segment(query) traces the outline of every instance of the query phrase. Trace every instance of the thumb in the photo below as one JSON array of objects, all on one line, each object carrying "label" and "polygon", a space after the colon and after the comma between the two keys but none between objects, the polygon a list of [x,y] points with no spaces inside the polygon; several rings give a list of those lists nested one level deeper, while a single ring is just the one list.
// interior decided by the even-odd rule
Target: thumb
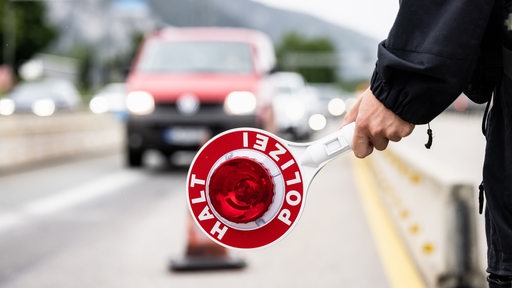
[{"label": "thumb", "polygon": [[358,114],[360,103],[361,105],[362,97],[359,97],[353,106],[346,114],[343,119],[341,126],[342,127],[350,123],[355,122]]}]

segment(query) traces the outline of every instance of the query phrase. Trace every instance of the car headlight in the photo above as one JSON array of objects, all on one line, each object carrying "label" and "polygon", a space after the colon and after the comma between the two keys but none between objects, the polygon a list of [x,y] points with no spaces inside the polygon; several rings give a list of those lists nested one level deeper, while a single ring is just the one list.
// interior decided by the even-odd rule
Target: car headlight
[{"label": "car headlight", "polygon": [[253,92],[245,91],[234,91],[229,94],[226,98],[224,104],[224,108],[226,113],[234,115],[246,115],[254,113],[256,109],[256,97]]},{"label": "car headlight", "polygon": [[109,111],[109,104],[106,98],[104,97],[99,96],[97,97],[92,98],[89,104],[89,107],[92,112],[96,114],[100,114],[105,113]]},{"label": "car headlight", "polygon": [[320,114],[314,114],[309,118],[308,123],[311,129],[315,131],[319,131],[325,128],[327,124],[327,120],[324,115]]},{"label": "car headlight", "polygon": [[0,115],[7,116],[11,115],[14,113],[15,109],[15,104],[13,100],[11,99],[3,98],[5,99],[0,99]]},{"label": "car headlight", "polygon": [[346,110],[346,105],[344,101],[342,99],[338,98],[332,98],[328,103],[328,109],[329,113],[333,116],[341,116]]},{"label": "car headlight", "polygon": [[126,106],[129,112],[139,115],[144,115],[149,114],[153,112],[155,107],[154,97],[150,93],[143,91],[135,91],[131,92],[127,95],[126,102]]},{"label": "car headlight", "polygon": [[43,117],[50,116],[54,114],[56,108],[55,103],[52,99],[40,99],[31,104],[31,109],[32,111],[35,115]]}]

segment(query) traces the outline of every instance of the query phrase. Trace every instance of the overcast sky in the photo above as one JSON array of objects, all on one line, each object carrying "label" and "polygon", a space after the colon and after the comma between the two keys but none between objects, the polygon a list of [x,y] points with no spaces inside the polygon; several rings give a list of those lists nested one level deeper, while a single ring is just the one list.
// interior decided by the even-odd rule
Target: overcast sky
[{"label": "overcast sky", "polygon": [[253,0],[255,1],[265,3],[266,5],[289,9],[312,14],[326,20],[358,31],[379,40],[385,39],[393,21],[398,9],[398,0],[316,0],[312,1],[304,0]]}]

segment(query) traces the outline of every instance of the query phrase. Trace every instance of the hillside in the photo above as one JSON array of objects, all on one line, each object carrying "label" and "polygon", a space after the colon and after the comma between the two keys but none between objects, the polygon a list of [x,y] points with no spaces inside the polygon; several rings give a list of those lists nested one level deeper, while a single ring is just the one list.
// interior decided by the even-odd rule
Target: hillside
[{"label": "hillside", "polygon": [[348,79],[354,78],[367,77],[373,68],[376,57],[376,48],[378,41],[357,32],[306,14],[275,8],[249,0],[190,0],[186,1],[178,0],[149,0],[148,3],[152,10],[165,23],[175,26],[235,26],[258,29],[267,33],[277,43],[284,33],[291,31],[296,31],[307,36],[326,36],[333,40],[337,47],[340,55],[341,74]]},{"label": "hillside", "polygon": [[[78,1],[46,1],[49,8],[49,18],[61,28],[61,37],[54,47],[58,51],[68,51],[77,45],[84,45],[95,49],[100,61],[104,61],[117,54],[125,52],[130,48],[131,34],[137,31],[143,33],[164,25],[177,26],[224,26],[254,28],[265,32],[277,43],[285,33],[292,31],[298,32],[306,36],[326,36],[333,40],[338,49],[340,73],[346,79],[354,79],[367,78],[374,65],[376,57],[376,48],[378,41],[354,31],[309,15],[271,7],[251,0],[123,0],[82,0]],[[139,4],[138,8],[127,11],[119,3],[135,3]]]}]

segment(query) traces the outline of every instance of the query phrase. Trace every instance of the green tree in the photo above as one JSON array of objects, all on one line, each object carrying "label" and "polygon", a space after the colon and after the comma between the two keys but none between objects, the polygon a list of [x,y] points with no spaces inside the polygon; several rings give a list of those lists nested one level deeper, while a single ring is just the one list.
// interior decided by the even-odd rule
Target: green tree
[{"label": "green tree", "polygon": [[17,71],[20,65],[26,61],[31,59],[36,53],[40,52],[58,36],[58,29],[46,21],[46,7],[43,1],[24,1],[0,0],[0,15],[2,15],[0,23],[0,40],[2,44],[0,47],[1,64],[5,64],[12,65],[13,71]]},{"label": "green tree", "polygon": [[117,81],[124,81],[128,74],[131,67],[133,61],[144,38],[144,33],[136,32],[131,35],[130,49],[127,52],[117,55],[111,59],[106,63],[106,77],[108,82]]},{"label": "green tree", "polygon": [[296,32],[290,32],[285,34],[276,47],[278,66],[279,70],[294,71],[300,73],[308,82],[315,83],[332,83],[337,81],[337,64],[336,47],[329,38],[320,36],[308,38]]},{"label": "green tree", "polygon": [[91,78],[90,76],[92,68],[92,64],[94,56],[92,48],[87,46],[75,46],[70,53],[70,56],[78,60],[78,86],[81,91],[87,91],[91,86]]}]

